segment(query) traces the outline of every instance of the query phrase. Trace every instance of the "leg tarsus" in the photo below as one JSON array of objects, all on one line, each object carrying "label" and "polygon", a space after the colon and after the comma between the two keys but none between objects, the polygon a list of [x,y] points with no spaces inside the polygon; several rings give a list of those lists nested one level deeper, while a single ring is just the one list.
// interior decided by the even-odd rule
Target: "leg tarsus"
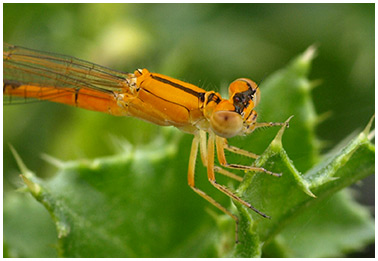
[{"label": "leg tarsus", "polygon": [[236,195],[227,188],[224,186],[219,184],[214,180],[210,180],[211,184],[219,190],[221,191],[235,200],[239,202],[245,206],[251,209],[258,214],[265,218],[271,219],[269,218],[271,217],[262,212],[257,209],[249,203],[245,201]]},{"label": "leg tarsus", "polygon": [[256,154],[239,148],[234,146],[229,145],[228,142],[226,142],[224,148],[227,149],[229,151],[234,152],[232,153],[238,154],[249,157],[255,159],[256,159],[260,156]]},{"label": "leg tarsus", "polygon": [[243,178],[235,174],[220,167],[216,166],[214,166],[214,171],[223,175],[229,177],[238,181],[241,182],[243,181]]},{"label": "leg tarsus", "polygon": [[247,171],[256,171],[263,172],[270,175],[278,177],[282,176],[282,174],[278,173],[274,173],[265,169],[261,167],[247,166],[235,164],[228,164],[225,156],[224,149],[226,149],[234,153],[246,156],[252,158],[256,158],[259,156],[255,154],[241,149],[233,146],[228,145],[228,143],[226,139],[218,136],[215,137],[217,154],[220,165],[227,168],[236,169]]},{"label": "leg tarsus", "polygon": [[265,168],[260,167],[248,166],[241,165],[235,164],[229,164],[227,163],[226,165],[222,165],[222,166],[233,169],[237,169],[247,171],[254,171],[263,172],[269,175],[270,175],[277,177],[281,177],[282,175],[282,173],[275,173],[265,169]]}]

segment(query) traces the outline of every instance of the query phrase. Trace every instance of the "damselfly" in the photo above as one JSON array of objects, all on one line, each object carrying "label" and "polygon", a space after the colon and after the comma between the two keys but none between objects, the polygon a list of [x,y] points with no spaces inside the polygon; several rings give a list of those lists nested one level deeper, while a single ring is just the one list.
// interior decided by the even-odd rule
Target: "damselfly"
[{"label": "damselfly", "polygon": [[[249,79],[243,78],[237,79],[229,85],[229,98],[224,100],[219,93],[212,91],[207,91],[194,85],[163,75],[150,72],[146,69],[139,69],[132,73],[123,73],[92,63],[68,56],[33,50],[4,43],[3,60],[4,73],[3,78],[3,92],[6,103],[12,103],[25,99],[37,99],[66,104],[82,108],[106,113],[117,116],[132,116],[161,126],[174,126],[183,131],[194,135],[189,159],[188,176],[188,184],[195,192],[235,220],[238,228],[238,217],[232,213],[195,185],[195,167],[198,149],[199,149],[203,165],[207,168],[208,179],[213,186],[230,197],[264,217],[269,217],[235,194],[228,188],[216,182],[215,172],[219,173],[239,181],[243,179],[224,168],[248,171],[257,171],[276,176],[282,175],[260,167],[248,166],[226,163],[225,150],[252,158],[257,158],[257,155],[228,144],[227,139],[239,135],[246,135],[260,127],[284,125],[286,123],[258,123],[255,109],[260,99],[260,92],[256,83]],[[214,165],[215,151],[219,162],[222,167]]]}]

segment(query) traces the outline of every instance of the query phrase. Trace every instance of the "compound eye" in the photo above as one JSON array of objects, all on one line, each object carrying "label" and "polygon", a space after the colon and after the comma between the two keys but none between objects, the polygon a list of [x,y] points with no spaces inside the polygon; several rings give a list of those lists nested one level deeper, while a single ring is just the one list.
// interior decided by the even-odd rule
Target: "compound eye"
[{"label": "compound eye", "polygon": [[210,124],[213,131],[219,136],[226,138],[230,138],[237,135],[242,131],[243,125],[243,120],[240,114],[237,113],[232,111],[217,111],[212,114],[212,116],[210,120]]},{"label": "compound eye", "polygon": [[257,86],[256,90],[253,100],[256,107],[259,103],[260,99],[260,90]]},{"label": "compound eye", "polygon": [[254,107],[255,105],[256,107],[260,100],[260,91],[257,84],[253,81],[249,79],[245,78],[239,78],[230,84],[229,89],[229,93],[230,97],[235,97],[235,95],[239,93],[244,95],[250,99],[254,102]]}]

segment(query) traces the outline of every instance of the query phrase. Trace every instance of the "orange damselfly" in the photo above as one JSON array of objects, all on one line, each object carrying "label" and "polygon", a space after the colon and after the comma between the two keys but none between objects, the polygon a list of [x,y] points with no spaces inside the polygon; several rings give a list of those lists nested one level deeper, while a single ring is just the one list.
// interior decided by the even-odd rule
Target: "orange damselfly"
[{"label": "orange damselfly", "polygon": [[219,209],[233,218],[238,228],[238,217],[224,207],[207,194],[195,186],[195,166],[197,154],[199,148],[203,165],[207,168],[208,179],[213,186],[230,197],[264,217],[269,217],[216,181],[215,172],[226,175],[241,182],[242,178],[223,168],[214,165],[215,149],[219,162],[222,167],[247,171],[258,171],[277,176],[281,175],[259,167],[231,164],[227,163],[224,150],[256,159],[257,155],[228,144],[227,139],[239,135],[246,135],[259,127],[283,125],[286,123],[256,123],[257,114],[254,109],[260,101],[260,92],[256,83],[249,79],[243,78],[237,79],[229,85],[229,99],[223,99],[216,91],[206,91],[196,86],[170,77],[155,73],[151,73],[146,69],[139,69],[132,73],[123,73],[92,63],[68,56],[33,50],[4,43],[3,58],[3,95],[8,101],[32,98],[66,104],[90,110],[102,112],[117,116],[132,116],[161,126],[174,126],[183,131],[194,135],[189,159],[188,176],[188,184],[195,192]]}]

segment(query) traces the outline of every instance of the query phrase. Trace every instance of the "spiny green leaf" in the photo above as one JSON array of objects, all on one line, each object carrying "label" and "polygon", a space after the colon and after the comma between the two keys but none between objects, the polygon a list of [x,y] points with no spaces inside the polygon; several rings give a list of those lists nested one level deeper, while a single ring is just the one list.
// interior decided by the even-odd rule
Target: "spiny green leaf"
[{"label": "spiny green leaf", "polygon": [[[214,253],[213,238],[208,236],[209,232],[206,227],[202,225],[198,226],[196,221],[201,218],[195,210],[182,217],[182,211],[188,198],[175,198],[180,191],[176,189],[176,181],[181,178],[175,172],[176,164],[169,166],[169,162],[176,153],[171,146],[163,146],[161,142],[167,142],[162,139],[159,143],[152,144],[147,148],[135,149],[116,156],[90,161],[67,162],[55,177],[49,181],[45,181],[33,176],[24,180],[29,184],[40,187],[40,194],[32,193],[35,198],[43,204],[50,213],[57,227],[59,242],[58,247],[59,255],[63,257],[151,257],[177,255],[181,256],[185,252],[190,255],[194,256],[201,253],[206,256]],[[188,237],[203,238],[201,244],[194,247],[193,252],[187,250],[190,246],[185,238],[177,238],[176,230],[185,230]],[[164,173],[163,177],[158,173]]]},{"label": "spiny green leaf", "polygon": [[[374,169],[374,147],[368,139],[368,127],[339,151],[334,152],[321,162],[302,176],[298,174],[288,160],[287,156],[282,147],[280,153],[272,153],[272,146],[260,157],[267,160],[257,160],[257,165],[267,168],[268,162],[274,162],[273,171],[282,170],[284,174],[280,179],[258,173],[248,174],[239,189],[240,194],[260,210],[270,215],[273,219],[265,219],[251,211],[248,219],[253,229],[247,230],[252,235],[261,239],[260,243],[270,243],[286,226],[295,227],[295,220],[301,220],[303,212],[308,213],[315,205],[319,206],[324,201],[329,201],[331,196],[336,192],[373,173]],[[312,256],[321,257],[324,253],[341,254],[344,248],[351,249],[351,240],[340,240],[360,231],[371,231],[363,236],[354,237],[356,246],[362,246],[361,240],[365,242],[373,239],[373,223],[366,211],[362,218],[354,218],[341,232],[338,228],[325,230],[323,234],[323,242],[318,244],[319,248],[327,238],[333,246],[332,250],[316,252],[312,244]],[[327,214],[327,208],[322,208],[320,212],[317,208],[316,213],[311,212],[311,220],[315,223],[327,223],[330,227],[333,221],[336,225],[340,216]],[[356,208],[347,207],[343,208],[339,207],[339,215],[355,217]],[[246,257],[244,252],[240,252],[241,246],[237,246],[235,255]],[[317,198],[310,197],[309,193],[305,193],[307,188],[311,188]],[[322,176],[338,178],[332,179],[328,178],[328,182],[319,182]],[[246,240],[242,245],[256,245],[255,241]],[[333,236],[334,230],[340,232],[338,237]],[[241,212],[240,219],[245,219],[245,212]],[[314,238],[309,234],[304,232],[310,238]],[[315,175],[318,179],[310,179]],[[267,251],[266,255],[274,255]],[[344,200],[344,205],[350,203]],[[288,248],[288,252],[293,251]],[[303,255],[305,253],[299,250]],[[345,233],[343,238],[342,233]]]}]

